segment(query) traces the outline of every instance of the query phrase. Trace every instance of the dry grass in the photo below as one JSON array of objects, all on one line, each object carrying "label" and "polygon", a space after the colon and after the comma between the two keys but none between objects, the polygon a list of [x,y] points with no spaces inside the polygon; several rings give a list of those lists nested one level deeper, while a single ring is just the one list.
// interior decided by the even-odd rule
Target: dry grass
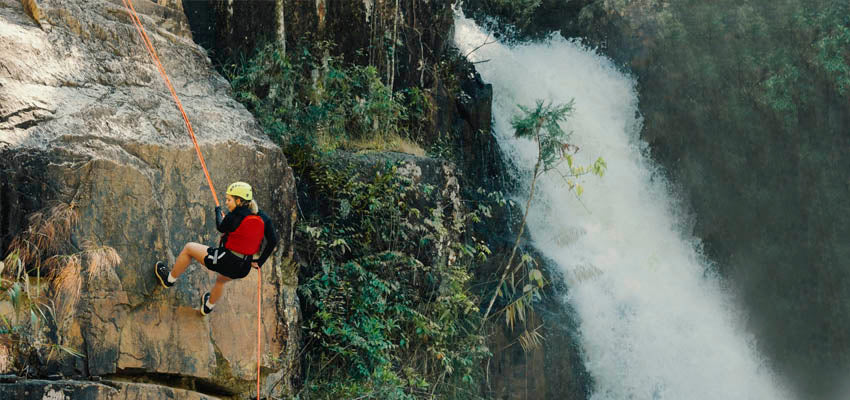
[{"label": "dry grass", "polygon": [[536,329],[532,330],[527,330],[520,334],[518,340],[524,352],[528,353],[539,348],[542,344],[544,340],[543,335],[539,331],[543,325],[539,325]]},{"label": "dry grass", "polygon": [[353,140],[343,144],[343,148],[360,151],[362,150],[385,151],[393,151],[410,154],[418,156],[425,156],[425,152],[422,147],[410,140],[397,135],[392,134],[381,137],[377,137],[365,139]]},{"label": "dry grass", "polygon": [[81,258],[79,254],[67,256],[53,256],[49,260],[55,260],[58,270],[55,276],[52,280],[56,316],[58,321],[62,321],[71,316],[75,310],[80,298],[82,285],[81,264]]},{"label": "dry grass", "polygon": [[10,250],[4,259],[3,262],[11,267],[3,270],[7,273],[7,276],[16,274],[23,264],[30,264],[31,259],[32,260],[38,259],[39,250],[27,240],[22,235],[14,237],[10,245]]},{"label": "dry grass", "polygon": [[42,261],[47,254],[58,252],[67,242],[73,228],[80,218],[74,203],[68,204],[59,202],[45,211],[33,213],[29,217],[29,228],[15,237],[10,246],[11,251],[4,261],[10,265],[14,259],[18,259],[23,264],[31,268],[41,269]]},{"label": "dry grass", "polygon": [[[48,361],[57,350],[79,357],[79,352],[62,344],[62,333],[75,313],[81,296],[83,278],[81,274],[84,257],[90,267],[89,274],[96,273],[120,261],[117,252],[110,248],[84,244],[84,251],[80,252],[73,248],[70,242],[71,233],[80,218],[75,203],[69,203],[58,203],[42,211],[31,214],[28,218],[30,226],[13,239],[9,252],[0,264],[0,276],[8,277],[0,280],[0,289],[11,288],[0,292],[0,296],[6,295],[13,303],[16,312],[29,310],[30,318],[16,328],[25,327],[27,333],[21,335],[20,342],[35,349],[49,348]],[[42,321],[48,320],[51,315],[59,330],[58,344],[51,344],[40,327]],[[49,288],[52,292],[52,298],[40,299],[41,290]],[[28,271],[36,271],[36,285],[32,286]],[[41,274],[43,269],[48,272],[43,286]]]},{"label": "dry grass", "polygon": [[75,307],[80,295],[81,283],[79,276],[81,261],[80,255],[68,255],[58,254],[67,248],[71,233],[80,216],[73,201],[69,204],[59,202],[42,211],[31,214],[28,218],[29,224],[28,228],[16,236],[11,243],[9,252],[3,260],[4,268],[0,269],[0,274],[10,278],[2,282],[11,286],[17,283],[23,284],[27,297],[37,304],[41,304],[39,297],[41,275],[37,277],[36,287],[32,288],[27,272],[34,270],[39,274],[46,268],[48,275],[43,277],[47,279],[53,289],[55,298],[59,300],[61,311],[68,315]]},{"label": "dry grass", "polygon": [[390,151],[405,153],[417,156],[425,156],[425,150],[418,144],[395,133],[389,133],[374,135],[368,138],[352,139],[335,137],[329,134],[326,129],[319,128],[316,132],[315,138],[317,148],[323,151],[331,151],[339,149],[354,151],[375,151],[379,152]]},{"label": "dry grass", "polygon": [[107,246],[99,246],[90,241],[85,241],[83,244],[85,257],[87,262],[87,272],[89,280],[99,277],[103,272],[114,268],[121,263],[121,257],[114,248]]},{"label": "dry grass", "polygon": [[4,260],[0,273],[14,278],[14,281],[23,281],[28,293],[30,293],[26,271],[34,269],[40,272],[44,267],[48,272],[47,279],[50,283],[53,293],[57,319],[61,321],[70,316],[76,307],[80,297],[83,279],[83,262],[85,262],[88,279],[96,278],[105,271],[118,265],[121,261],[119,254],[111,247],[101,246],[89,241],[83,241],[83,251],[68,255],[69,241],[72,230],[80,218],[75,203],[69,203],[58,203],[43,211],[34,213],[29,216],[29,227],[14,238],[10,246],[11,250]]},{"label": "dry grass", "polygon": [[0,276],[4,276],[13,277],[15,281],[18,281],[24,272],[24,268],[23,263],[20,259],[19,254],[19,250],[15,249],[9,252],[5,259],[1,262],[2,268],[0,268]]},{"label": "dry grass", "polygon": [[121,262],[120,256],[115,249],[107,246],[100,246],[86,240],[83,244],[84,251],[70,255],[59,255],[48,258],[45,262],[45,266],[52,272],[50,279],[52,285],[56,315],[59,325],[72,315],[80,299],[82,284],[84,278],[83,269],[84,261],[86,269],[85,277],[90,281],[99,277],[106,271],[112,269]]}]

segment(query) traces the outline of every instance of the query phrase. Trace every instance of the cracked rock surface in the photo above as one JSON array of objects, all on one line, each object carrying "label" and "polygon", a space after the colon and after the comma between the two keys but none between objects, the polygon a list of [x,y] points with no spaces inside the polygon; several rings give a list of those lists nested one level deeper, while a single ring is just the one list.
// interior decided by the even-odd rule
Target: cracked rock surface
[{"label": "cracked rock surface", "polygon": [[[0,201],[0,242],[5,250],[10,236],[24,228],[26,213],[42,209],[53,201],[74,202],[81,218],[70,238],[76,245],[86,240],[116,249],[122,260],[119,266],[83,282],[83,292],[72,323],[62,335],[86,357],[66,367],[73,374],[122,378],[152,376],[177,384],[147,385],[162,390],[182,391],[173,398],[209,398],[202,394],[183,393],[186,386],[213,387],[211,392],[233,396],[249,391],[256,374],[256,270],[245,279],[228,283],[214,313],[203,319],[197,311],[201,296],[212,287],[216,275],[194,262],[174,287],[162,290],[153,275],[153,265],[158,259],[171,263],[187,241],[216,244],[212,196],[180,113],[144,47],[120,0],[38,0],[41,13],[40,26],[24,12],[20,0],[0,0],[0,174],[3,190]],[[248,110],[230,97],[229,83],[214,71],[204,50],[193,42],[180,2],[134,1],[135,7],[181,100],[195,132],[221,202],[227,184],[240,179],[253,184],[260,207],[272,217],[283,241],[263,269],[263,374],[295,369],[297,344],[299,318],[295,273],[285,261],[291,253],[290,240],[295,211],[294,178],[284,155],[264,134]],[[106,393],[98,399],[161,398],[156,395],[134,395],[123,385],[76,389]],[[9,387],[0,385],[0,393],[19,393]]]},{"label": "cracked rock surface", "polygon": [[126,383],[128,382],[110,382],[98,383],[82,381],[62,381],[30,380],[14,385],[0,385],[0,397],[11,399],[69,400],[149,400],[162,399],[185,400],[214,400],[220,398],[188,390],[168,388],[160,385]]}]

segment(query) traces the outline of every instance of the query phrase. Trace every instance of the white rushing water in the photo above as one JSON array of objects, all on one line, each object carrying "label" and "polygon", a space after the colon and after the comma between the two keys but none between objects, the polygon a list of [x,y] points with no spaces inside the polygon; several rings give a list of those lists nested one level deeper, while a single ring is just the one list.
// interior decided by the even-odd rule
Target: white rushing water
[{"label": "white rushing water", "polygon": [[[570,285],[567,300],[575,309],[579,318],[581,344],[585,365],[594,382],[592,399],[702,399],[711,400],[788,398],[754,348],[754,339],[744,330],[740,316],[714,276],[706,272],[710,264],[700,255],[699,242],[689,235],[669,189],[646,154],[646,144],[640,140],[641,120],[637,113],[637,96],[633,79],[617,70],[607,58],[574,42],[554,37],[547,43],[509,47],[496,42],[471,51],[493,37],[460,14],[456,18],[455,45],[475,63],[484,80],[493,85],[494,130],[503,153],[516,165],[522,187],[528,187],[537,149],[531,141],[514,139],[510,119],[519,112],[517,104],[531,106],[538,98],[560,104],[575,99],[575,111],[563,128],[573,132],[570,142],[582,148],[577,156],[586,166],[601,155],[609,167],[604,177],[585,178],[581,201],[552,173],[539,182],[538,200],[530,209],[528,228],[535,247],[556,262]],[[527,190],[514,200],[523,205]]]}]

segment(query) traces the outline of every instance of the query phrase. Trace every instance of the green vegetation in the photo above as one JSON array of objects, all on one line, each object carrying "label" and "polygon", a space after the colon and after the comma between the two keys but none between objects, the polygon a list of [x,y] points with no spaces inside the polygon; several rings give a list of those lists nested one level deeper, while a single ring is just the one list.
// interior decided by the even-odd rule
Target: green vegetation
[{"label": "green vegetation", "polygon": [[[519,104],[522,114],[515,116],[512,121],[512,126],[515,130],[515,136],[532,140],[538,145],[538,156],[533,169],[529,191],[520,226],[510,255],[503,268],[501,276],[482,318],[487,319],[498,297],[504,297],[507,303],[503,309],[507,326],[513,329],[517,321],[525,322],[527,314],[533,312],[533,302],[540,298],[540,291],[546,284],[542,271],[537,268],[537,263],[531,256],[524,254],[515,266],[513,261],[519,249],[534,196],[538,178],[555,170],[566,184],[577,196],[581,196],[583,189],[577,179],[590,173],[602,177],[606,168],[606,162],[599,157],[592,166],[586,167],[574,164],[573,157],[576,147],[568,143],[569,134],[560,127],[573,110],[573,103],[558,105],[538,100],[532,109]],[[542,338],[536,329],[529,330],[526,325],[519,338],[523,348],[527,350],[537,346]],[[565,172],[561,167],[565,162],[567,167]],[[511,276],[510,282],[506,279]]]},{"label": "green vegetation", "polygon": [[[481,363],[490,353],[479,331],[481,320],[479,300],[469,288],[475,267],[490,253],[483,242],[474,239],[466,227],[490,211],[484,205],[471,212],[459,210],[432,185],[415,184],[390,162],[367,173],[369,166],[343,162],[349,153],[336,150],[394,150],[424,156],[424,151],[409,138],[422,138],[436,111],[430,91],[415,86],[393,93],[374,67],[348,64],[329,55],[330,43],[318,43],[285,53],[274,45],[263,46],[251,59],[230,67],[229,75],[236,96],[259,120],[267,134],[283,147],[298,179],[298,188],[310,200],[303,202],[295,242],[301,265],[299,292],[303,304],[306,341],[303,349],[304,381],[296,397],[307,399],[363,398],[386,399],[444,398],[449,399],[477,399],[484,370]],[[440,71],[451,66],[442,62]],[[430,144],[431,153],[440,145]]]},{"label": "green vegetation", "polygon": [[[690,93],[698,94],[706,100],[695,99],[683,102],[680,106],[690,108],[689,114],[699,123],[715,117],[720,109],[738,123],[752,122],[757,132],[765,122],[790,131],[800,128],[802,113],[816,112],[826,106],[824,89],[839,95],[846,95],[850,74],[847,46],[850,41],[850,23],[847,19],[848,4],[839,2],[770,2],[750,0],[741,2],[708,3],[692,1],[672,6],[671,18],[659,21],[659,30],[665,34],[656,40],[660,46],[655,63],[649,70],[661,80],[660,69],[673,70],[694,78],[688,81]],[[762,114],[753,118],[753,111]],[[669,84],[659,87],[672,89]],[[763,115],[768,121],[761,120]]]},{"label": "green vegetation", "polygon": [[[502,278],[470,288],[476,269],[490,255],[486,242],[474,238],[473,226],[492,213],[489,204],[507,205],[499,195],[482,189],[470,197],[471,187],[463,187],[463,195],[478,200],[466,202],[472,211],[460,210],[433,186],[414,183],[393,163],[373,168],[375,162],[351,161],[352,153],[335,151],[364,149],[407,151],[386,142],[411,143],[407,138],[434,136],[434,132],[425,133],[436,112],[431,91],[414,87],[393,93],[374,67],[348,64],[330,55],[328,42],[285,53],[273,45],[265,45],[251,59],[229,69],[235,96],[253,112],[271,138],[281,145],[296,173],[302,209],[295,242],[300,267],[299,288],[304,314],[303,382],[296,397],[306,399],[364,398],[387,399],[477,399],[484,384],[484,361],[490,355],[483,332],[485,316],[504,313],[511,330],[516,321],[525,321],[548,281],[531,256],[523,253],[518,264],[513,263],[523,234],[525,219],[506,265],[497,271]],[[538,103],[514,121],[518,136],[535,140],[541,149],[526,210],[531,206],[536,178],[559,167],[566,184],[579,196],[582,190],[576,178],[588,173],[603,174],[603,160],[588,168],[573,165],[572,148],[560,126],[571,110],[571,104],[558,106]],[[449,93],[460,92],[459,73],[472,74],[471,66],[455,51],[447,51],[433,73]],[[458,161],[459,137],[452,131],[439,133],[426,145],[430,155]],[[543,341],[539,329],[526,329],[514,342],[528,350]],[[482,318],[480,295],[490,302]]]},{"label": "green vegetation", "polygon": [[[557,0],[470,0],[464,4],[464,11],[508,41],[540,39],[557,30],[568,36],[586,37],[591,43],[617,45],[625,41],[612,35],[617,30],[626,35],[639,38],[652,54],[652,63],[635,65],[640,74],[658,69],[659,79],[676,80],[687,75],[691,93],[712,94],[721,91],[727,95],[722,107],[743,114],[755,101],[766,109],[758,111],[774,113],[778,121],[796,124],[798,110],[822,96],[824,85],[843,96],[850,87],[850,57],[847,50],[850,43],[850,5],[844,2],[826,0],[777,2],[764,0],[722,1],[707,2],[695,0],[586,1],[565,5]],[[653,82],[645,88],[650,90],[671,89],[670,83]],[[617,57],[620,49],[614,48],[612,56]],[[691,101],[683,101],[682,106],[691,106]]]},{"label": "green vegetation", "polygon": [[329,399],[344,398],[411,399],[419,398],[476,399],[483,369],[480,362],[490,354],[483,337],[477,333],[481,322],[477,298],[470,293],[469,283],[477,261],[485,259],[490,250],[466,233],[466,225],[480,219],[483,211],[466,212],[456,209],[434,186],[415,184],[398,170],[398,166],[389,162],[368,172],[368,167],[317,156],[303,158],[295,165],[311,200],[297,233],[296,242],[302,265],[299,290],[303,300],[306,336],[304,386],[298,397]]},{"label": "green vegetation", "polygon": [[302,44],[298,50],[286,54],[274,44],[263,45],[252,58],[237,65],[231,64],[228,74],[237,99],[246,105],[258,119],[269,136],[280,144],[314,147],[324,151],[338,149],[358,149],[393,150],[422,155],[421,147],[410,139],[408,132],[416,132],[433,107],[428,97],[416,88],[394,92],[381,79],[375,67],[345,64],[341,59],[327,55],[331,44],[324,42],[313,45]]}]

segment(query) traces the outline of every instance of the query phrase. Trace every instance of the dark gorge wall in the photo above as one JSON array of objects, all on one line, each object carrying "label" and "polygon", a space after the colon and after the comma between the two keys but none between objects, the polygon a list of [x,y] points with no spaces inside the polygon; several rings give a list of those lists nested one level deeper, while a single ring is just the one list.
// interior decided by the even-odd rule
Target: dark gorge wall
[{"label": "dark gorge wall", "polygon": [[[804,398],[834,398],[838,379],[850,356],[850,302],[850,281],[848,228],[850,183],[846,174],[850,165],[848,100],[839,82],[820,62],[826,51],[817,49],[835,21],[821,21],[814,15],[833,12],[827,3],[748,4],[700,5],[678,8],[663,20],[649,20],[656,30],[677,35],[672,38],[650,37],[627,52],[610,51],[633,68],[639,78],[642,112],[645,118],[643,137],[651,146],[654,158],[665,166],[696,215],[695,234],[703,239],[705,250],[742,299],[760,347],[783,375],[788,376]],[[625,23],[624,37],[639,38],[644,30]],[[833,60],[846,63],[846,55]]]},{"label": "dark gorge wall", "polygon": [[345,65],[369,66],[384,85],[391,86],[396,93],[404,92],[405,99],[421,99],[422,109],[414,110],[417,129],[406,135],[426,149],[439,140],[463,131],[460,135],[489,131],[489,116],[485,123],[470,119],[468,109],[477,106],[478,93],[469,97],[457,97],[461,91],[479,90],[468,84],[475,81],[474,68],[457,66],[459,58],[451,44],[453,24],[452,2],[447,0],[430,1],[410,0],[388,1],[369,1],[351,0],[330,2],[325,0],[307,1],[280,0],[259,2],[250,1],[193,0],[185,2],[184,6],[196,42],[205,47],[214,63],[226,74],[249,64],[259,45],[274,45],[292,64],[305,65],[303,59],[315,63],[301,72],[308,77],[327,65],[321,65],[331,58]]},{"label": "dark gorge wall", "polygon": [[411,86],[434,87],[433,68],[450,46],[453,18],[450,1],[442,0],[430,1],[408,0],[391,1],[383,0],[350,0],[340,1],[314,0],[308,1],[294,0],[255,1],[191,0],[183,3],[192,28],[195,41],[207,48],[216,62],[222,64],[238,63],[251,55],[258,45],[274,41],[285,44],[287,52],[301,50],[300,45],[326,43],[328,55],[343,57],[346,61],[376,67],[381,75],[391,78],[396,89]]}]

